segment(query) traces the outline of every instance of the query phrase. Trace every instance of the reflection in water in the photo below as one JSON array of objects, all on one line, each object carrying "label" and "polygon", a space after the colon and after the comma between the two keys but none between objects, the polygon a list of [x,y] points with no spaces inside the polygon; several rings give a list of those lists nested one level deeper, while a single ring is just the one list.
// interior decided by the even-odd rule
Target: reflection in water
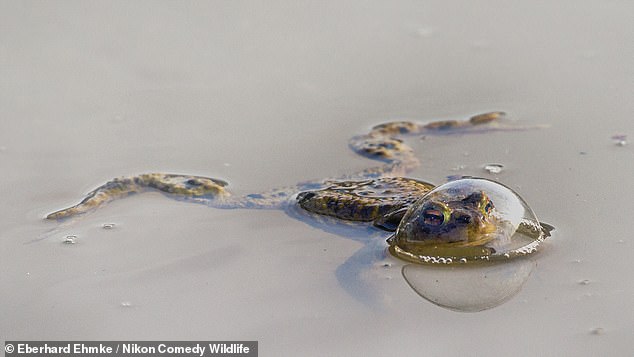
[{"label": "reflection in water", "polygon": [[520,291],[535,266],[535,262],[529,258],[520,258],[502,262],[495,262],[472,265],[441,266],[412,264],[405,265],[402,269],[402,273],[406,281],[420,296],[437,305],[451,310],[463,312],[478,312],[496,307],[509,300]]}]

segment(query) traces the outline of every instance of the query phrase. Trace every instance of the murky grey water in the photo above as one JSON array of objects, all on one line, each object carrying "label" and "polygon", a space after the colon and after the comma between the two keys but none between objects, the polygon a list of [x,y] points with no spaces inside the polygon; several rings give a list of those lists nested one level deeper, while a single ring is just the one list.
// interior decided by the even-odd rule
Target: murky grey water
[{"label": "murky grey water", "polygon": [[[212,339],[259,340],[262,355],[369,355],[417,353],[455,355],[480,351],[493,354],[536,355],[622,355],[633,349],[634,295],[631,224],[634,145],[617,146],[612,135],[634,134],[632,94],[634,87],[631,2],[475,2],[459,4],[424,2],[322,4],[297,2],[113,3],[4,1],[0,3],[0,250],[0,339]],[[353,240],[292,218],[280,211],[215,210],[150,194],[116,202],[83,219],[63,226],[41,220],[46,213],[77,201],[92,188],[115,176],[154,171],[190,173],[226,179],[237,193],[254,192],[303,180],[337,175],[373,165],[347,149],[347,139],[379,122],[396,119],[456,118],[491,110],[504,110],[524,122],[551,124],[547,130],[411,140],[424,164],[411,175],[441,184],[448,175],[473,175],[496,178],[520,192],[540,218],[558,227],[555,235],[535,258],[536,266],[520,292],[503,305],[478,313],[456,313],[422,300],[401,277],[402,261],[370,261],[382,252],[380,234],[367,247],[362,243],[363,229]],[[490,174],[482,168],[491,162],[505,165],[501,174]],[[75,235],[74,244],[64,244],[67,235]]]}]

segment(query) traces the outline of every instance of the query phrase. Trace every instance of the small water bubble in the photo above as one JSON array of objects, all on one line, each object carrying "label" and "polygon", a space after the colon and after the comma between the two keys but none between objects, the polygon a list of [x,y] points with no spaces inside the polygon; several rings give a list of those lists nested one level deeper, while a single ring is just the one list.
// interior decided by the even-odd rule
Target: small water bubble
[{"label": "small water bubble", "polygon": [[467,259],[465,258],[461,258],[460,261],[460,263],[467,263]]},{"label": "small water bubble", "polygon": [[597,327],[597,328],[592,329],[590,333],[593,335],[601,335],[605,334],[605,329],[601,327]]},{"label": "small water bubble", "polygon": [[77,239],[77,236],[75,235],[70,235],[66,236],[63,242],[65,244],[75,244]]},{"label": "small water bubble", "polygon": [[627,143],[627,135],[623,134],[616,134],[611,137],[617,146],[625,146]]},{"label": "small water bubble", "polygon": [[490,173],[491,174],[497,174],[501,173],[504,167],[502,164],[488,164],[484,166],[484,170]]},{"label": "small water bubble", "polygon": [[508,253],[506,253],[505,252],[504,257],[508,259],[509,257],[510,259],[510,254]]},{"label": "small water bubble", "polygon": [[121,307],[131,307],[132,305],[132,303],[128,301],[124,301],[120,303]]},{"label": "small water bubble", "polygon": [[383,262],[382,267],[387,268],[388,268],[392,267],[392,263],[386,262],[388,263],[384,263]]},{"label": "small water bubble", "polygon": [[581,280],[577,283],[580,285],[588,285],[590,284],[590,280],[586,279],[582,280]]},{"label": "small water bubble", "polygon": [[105,229],[110,230],[108,229],[113,229],[115,226],[115,224],[113,223],[106,223],[102,225],[102,228]]}]

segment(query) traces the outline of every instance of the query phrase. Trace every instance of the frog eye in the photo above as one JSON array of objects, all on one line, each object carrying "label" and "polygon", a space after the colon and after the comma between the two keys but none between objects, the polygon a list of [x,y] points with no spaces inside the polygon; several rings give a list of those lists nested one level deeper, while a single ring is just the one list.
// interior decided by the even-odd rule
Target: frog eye
[{"label": "frog eye", "polygon": [[423,208],[422,215],[422,220],[425,225],[434,226],[439,226],[447,222],[449,217],[449,209],[443,205],[435,204],[431,204]]},{"label": "frog eye", "polygon": [[494,207],[492,202],[489,200],[487,200],[487,202],[484,207],[484,209],[483,209],[486,214],[490,214]]},{"label": "frog eye", "polygon": [[194,187],[202,185],[203,184],[199,181],[195,179],[190,179],[185,182],[186,185]]}]

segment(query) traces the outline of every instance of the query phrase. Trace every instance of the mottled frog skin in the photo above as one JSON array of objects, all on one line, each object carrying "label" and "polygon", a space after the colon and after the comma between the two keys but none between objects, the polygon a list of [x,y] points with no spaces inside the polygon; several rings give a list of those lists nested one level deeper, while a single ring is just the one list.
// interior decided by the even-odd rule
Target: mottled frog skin
[{"label": "mottled frog skin", "polygon": [[[350,141],[351,149],[363,156],[384,162],[382,165],[336,179],[311,181],[262,193],[243,196],[233,196],[227,189],[227,182],[212,178],[177,174],[153,173],[113,179],[92,191],[77,205],[48,214],[47,219],[60,220],[88,212],[112,200],[151,190],[162,192],[172,197],[204,203],[221,208],[283,208],[291,204],[296,204],[303,209],[314,214],[328,216],[347,221],[370,222],[379,227],[391,231],[395,230],[408,207],[435,187],[431,183],[402,177],[420,164],[413,151],[400,137],[410,135],[436,135],[526,129],[503,121],[503,112],[491,112],[474,116],[465,120],[447,120],[424,123],[405,121],[384,123],[373,127],[369,133],[353,137]],[[469,217],[482,216],[482,208],[469,200],[461,200],[445,204],[456,212],[463,212],[452,225],[446,225],[452,229],[464,229],[468,225],[470,233],[476,229],[475,223],[486,221],[486,216],[477,220]],[[436,219],[455,219],[443,216],[446,212],[438,210],[430,210],[426,218],[432,226]]]}]

